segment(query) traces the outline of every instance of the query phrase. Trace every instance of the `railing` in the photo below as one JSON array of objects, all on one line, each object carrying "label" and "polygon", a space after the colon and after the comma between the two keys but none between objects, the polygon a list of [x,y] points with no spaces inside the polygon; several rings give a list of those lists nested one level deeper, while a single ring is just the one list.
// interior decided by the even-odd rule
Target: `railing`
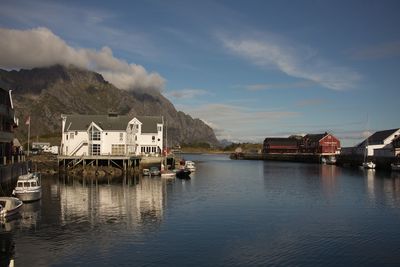
[{"label": "railing", "polygon": [[71,151],[70,156],[73,156],[84,144],[88,144],[89,143],[85,140],[82,140],[77,146],[76,148],[75,146],[75,149]]}]

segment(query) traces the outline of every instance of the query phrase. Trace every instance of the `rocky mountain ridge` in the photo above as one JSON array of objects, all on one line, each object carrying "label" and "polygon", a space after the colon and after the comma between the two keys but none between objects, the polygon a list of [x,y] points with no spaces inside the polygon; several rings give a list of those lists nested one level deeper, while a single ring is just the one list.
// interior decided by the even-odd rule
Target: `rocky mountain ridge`
[{"label": "rocky mountain ridge", "polygon": [[29,116],[31,117],[31,136],[56,135],[61,133],[61,114],[106,114],[111,111],[123,114],[146,116],[164,116],[164,120],[168,128],[168,141],[170,145],[197,143],[208,143],[213,146],[218,144],[214,131],[200,119],[194,119],[185,113],[176,110],[172,103],[159,92],[154,90],[135,90],[131,91],[121,90],[105,80],[100,74],[72,66],[66,67],[59,65],[49,67],[15,71],[0,70],[0,80],[12,90],[14,104],[17,115],[20,119],[20,125],[17,129],[16,134],[21,140],[26,140],[27,127],[24,120]]}]

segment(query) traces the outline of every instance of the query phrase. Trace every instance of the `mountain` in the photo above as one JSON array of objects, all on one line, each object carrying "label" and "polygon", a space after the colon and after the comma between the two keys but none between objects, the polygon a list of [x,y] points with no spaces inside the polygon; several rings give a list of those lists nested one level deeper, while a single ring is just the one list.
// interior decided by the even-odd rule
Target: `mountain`
[{"label": "mountain", "polygon": [[214,145],[219,144],[212,129],[199,119],[194,119],[185,113],[176,110],[172,103],[156,90],[137,90],[131,91],[121,90],[105,80],[100,74],[73,66],[65,66],[58,65],[44,68],[35,68],[30,70],[8,71],[0,69],[0,80],[13,90],[13,100],[17,116],[21,120],[16,132],[17,137],[26,141],[27,131],[25,120],[29,115],[31,119],[31,136],[56,135],[61,134],[61,114],[106,114],[110,111],[117,112],[122,115],[163,116],[168,130],[168,145],[185,144],[205,142]]}]

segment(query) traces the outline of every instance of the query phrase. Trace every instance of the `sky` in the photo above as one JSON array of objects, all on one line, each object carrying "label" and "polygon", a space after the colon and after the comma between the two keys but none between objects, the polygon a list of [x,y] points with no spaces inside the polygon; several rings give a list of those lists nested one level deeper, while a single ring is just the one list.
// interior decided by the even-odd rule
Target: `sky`
[{"label": "sky", "polygon": [[399,128],[400,94],[400,1],[323,1],[250,0],[202,1],[149,0],[145,1],[36,1],[2,0],[0,4],[0,68],[7,69],[33,68],[58,64],[73,64],[99,72],[106,79],[122,90],[148,89],[158,90],[172,102],[177,109],[202,120],[213,128],[218,138],[238,142],[262,142],[265,137],[281,137],[297,134],[330,132],[339,138],[344,146],[356,145],[368,134],[379,130]]}]

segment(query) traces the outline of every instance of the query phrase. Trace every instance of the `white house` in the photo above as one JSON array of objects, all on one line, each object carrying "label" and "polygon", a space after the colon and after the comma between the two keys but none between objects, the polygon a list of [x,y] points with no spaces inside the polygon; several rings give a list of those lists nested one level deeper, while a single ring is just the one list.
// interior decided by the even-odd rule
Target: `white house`
[{"label": "white house", "polygon": [[112,112],[107,115],[61,115],[62,119],[62,138],[60,154],[66,156],[80,156],[109,155],[118,156],[151,154],[154,155],[161,154],[163,147],[163,118],[156,116],[135,116],[119,115]]},{"label": "white house", "polygon": [[355,150],[356,154],[364,154],[366,148],[368,152],[368,156],[384,156],[389,154],[393,152],[394,157],[393,146],[392,141],[400,136],[400,130],[398,127],[397,129],[393,129],[380,131],[376,132],[362,142],[357,146]]}]

